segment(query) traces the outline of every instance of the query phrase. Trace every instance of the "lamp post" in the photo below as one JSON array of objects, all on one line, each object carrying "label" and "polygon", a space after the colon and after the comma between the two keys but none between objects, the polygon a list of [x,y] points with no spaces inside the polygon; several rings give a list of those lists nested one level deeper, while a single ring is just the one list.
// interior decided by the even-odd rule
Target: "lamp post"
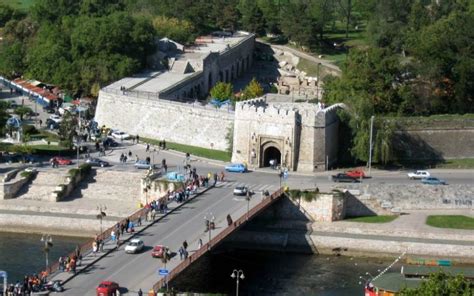
[{"label": "lamp post", "polygon": [[215,218],[211,211],[209,213],[204,216],[205,223],[206,227],[206,231],[208,231],[209,237],[209,246],[210,248],[211,236],[211,232],[214,227],[214,222]]},{"label": "lamp post", "polygon": [[81,137],[78,135],[75,136],[76,140],[77,154],[77,168],[79,168],[79,150],[81,149],[79,149],[81,141]]},{"label": "lamp post", "polygon": [[239,294],[239,281],[245,279],[245,277],[243,271],[241,270],[234,269],[231,275],[231,278],[236,279],[236,296],[240,295]]},{"label": "lamp post", "polygon": [[317,85],[316,83],[317,89],[316,87],[317,95],[317,99],[319,103],[319,90],[320,74],[320,69],[321,63],[318,63],[317,66]]},{"label": "lamp post", "polygon": [[43,241],[43,250],[45,254],[45,266],[46,266],[45,270],[48,271],[49,265],[49,252],[51,248],[53,245],[53,240],[50,234],[43,234],[40,240],[42,243]]},{"label": "lamp post", "polygon": [[99,205],[98,204],[97,209],[99,212],[97,215],[97,219],[101,220],[100,221],[100,233],[101,235],[103,231],[102,228],[102,221],[103,219],[106,215],[105,210],[107,210],[106,206],[104,205]]},{"label": "lamp post", "polygon": [[371,176],[371,171],[372,153],[373,144],[372,142],[373,134],[373,130],[374,116],[371,116],[370,127],[370,137],[369,142],[370,140],[369,147],[369,158],[368,165],[369,171],[369,176]]}]

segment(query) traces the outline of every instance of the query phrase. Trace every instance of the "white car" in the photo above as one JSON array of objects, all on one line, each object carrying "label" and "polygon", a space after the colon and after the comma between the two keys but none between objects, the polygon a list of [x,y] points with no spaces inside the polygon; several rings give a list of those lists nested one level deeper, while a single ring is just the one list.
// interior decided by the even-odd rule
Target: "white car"
[{"label": "white car", "polygon": [[52,114],[49,118],[53,121],[57,123],[61,123],[62,122],[62,118],[58,115],[53,114],[53,116]]},{"label": "white car", "polygon": [[430,177],[430,173],[428,171],[416,170],[418,171],[408,173],[408,178],[411,179],[421,179],[425,178]]},{"label": "white car", "polygon": [[247,187],[243,186],[238,186],[234,188],[233,193],[234,195],[243,196],[247,195],[248,189]]},{"label": "white car", "polygon": [[128,253],[137,253],[144,249],[144,244],[142,240],[138,239],[132,239],[125,248],[125,252]]},{"label": "white car", "polygon": [[122,140],[129,139],[130,137],[130,135],[124,132],[116,130],[111,133],[111,135],[113,138]]}]

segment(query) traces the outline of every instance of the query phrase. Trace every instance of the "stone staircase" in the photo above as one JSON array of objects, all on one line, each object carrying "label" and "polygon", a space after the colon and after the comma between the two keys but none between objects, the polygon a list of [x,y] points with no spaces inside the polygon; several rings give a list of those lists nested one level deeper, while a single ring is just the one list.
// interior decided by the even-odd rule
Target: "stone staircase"
[{"label": "stone staircase", "polygon": [[52,194],[58,185],[63,184],[67,175],[67,171],[59,170],[51,170],[49,171],[42,171],[38,172],[34,180],[29,184],[27,189],[19,192],[18,198],[32,200],[48,201],[52,201]]},{"label": "stone staircase", "polygon": [[86,199],[94,201],[103,200],[107,200],[128,201],[139,198],[140,194],[140,181],[144,174],[142,173],[135,173],[106,170],[96,170],[94,175],[82,181],[76,190],[73,191],[69,198],[73,199],[76,198]]}]

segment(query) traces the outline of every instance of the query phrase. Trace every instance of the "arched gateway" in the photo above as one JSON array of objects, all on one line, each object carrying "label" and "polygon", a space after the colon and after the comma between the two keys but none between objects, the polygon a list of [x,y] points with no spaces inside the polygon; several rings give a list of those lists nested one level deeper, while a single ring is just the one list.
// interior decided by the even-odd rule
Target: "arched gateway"
[{"label": "arched gateway", "polygon": [[262,167],[267,167],[271,166],[270,161],[273,160],[275,161],[274,165],[276,166],[281,165],[282,161],[282,155],[280,150],[276,144],[274,143],[268,143],[262,147],[263,155],[263,157],[261,157],[262,163],[259,165]]}]

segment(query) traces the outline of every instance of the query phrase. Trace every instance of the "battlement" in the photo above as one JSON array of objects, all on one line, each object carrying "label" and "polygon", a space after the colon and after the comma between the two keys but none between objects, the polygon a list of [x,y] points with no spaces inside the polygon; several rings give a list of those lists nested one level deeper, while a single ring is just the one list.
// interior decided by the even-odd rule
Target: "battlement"
[{"label": "battlement", "polygon": [[277,117],[281,119],[285,119],[293,121],[298,111],[293,104],[286,106],[282,106],[278,104],[272,104],[267,103],[265,99],[259,98],[237,103],[236,108],[236,112],[238,112],[238,118],[253,119],[264,117]]}]

